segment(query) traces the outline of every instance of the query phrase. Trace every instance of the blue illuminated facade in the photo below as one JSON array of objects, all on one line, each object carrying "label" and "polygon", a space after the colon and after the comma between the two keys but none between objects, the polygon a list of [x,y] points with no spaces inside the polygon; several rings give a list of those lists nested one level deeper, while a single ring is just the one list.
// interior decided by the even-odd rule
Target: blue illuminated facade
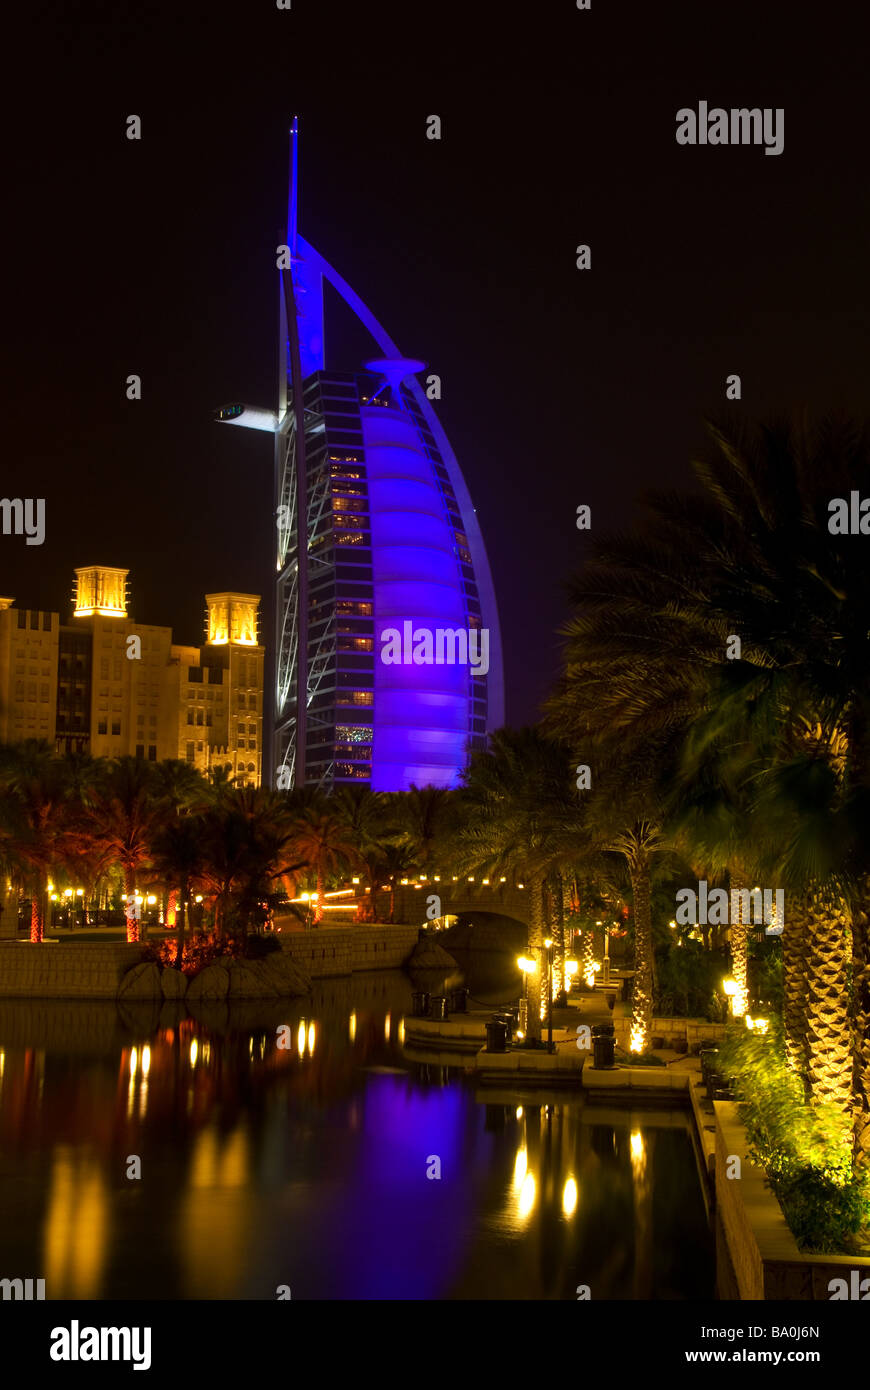
[{"label": "blue illuminated facade", "polygon": [[[296,127],[295,122],[285,264],[281,267],[279,400],[277,413],[227,406],[217,418],[274,432],[277,530],[277,587],[273,783],[284,787],[360,783],[378,791],[406,790],[410,785],[455,786],[472,747],[485,745],[487,733],[504,722],[500,633],[491,576],[480,530],[459,466],[417,375],[426,365],[403,355],[352,289],[298,232],[296,224]],[[488,670],[473,675],[473,664],[382,661],[384,634],[410,623],[413,631],[442,629],[457,634],[488,632]],[[358,370],[337,370],[325,353],[323,282],[328,281],[366,328],[381,354]]]}]

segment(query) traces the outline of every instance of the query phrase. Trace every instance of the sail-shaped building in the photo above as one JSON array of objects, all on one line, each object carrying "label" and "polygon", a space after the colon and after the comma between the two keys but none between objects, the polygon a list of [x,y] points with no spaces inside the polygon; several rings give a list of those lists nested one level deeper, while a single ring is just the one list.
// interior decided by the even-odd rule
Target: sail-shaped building
[{"label": "sail-shaped building", "polygon": [[[277,411],[232,404],[217,411],[218,420],[274,433],[277,592],[272,784],[282,787],[360,783],[376,791],[404,791],[412,785],[455,786],[472,748],[485,746],[487,732],[503,724],[503,681],[499,626],[491,575],[478,520],[457,461],[418,375],[426,364],[406,358],[351,287],[297,230],[298,128],[294,120],[291,136],[291,172],[286,246],[279,248],[280,356]],[[361,366],[329,360],[325,344],[324,281],[331,285],[371,336],[378,354]],[[404,659],[383,659],[395,633],[406,636]],[[427,632],[446,634],[436,649],[414,639]],[[488,654],[475,664],[464,651]]]}]

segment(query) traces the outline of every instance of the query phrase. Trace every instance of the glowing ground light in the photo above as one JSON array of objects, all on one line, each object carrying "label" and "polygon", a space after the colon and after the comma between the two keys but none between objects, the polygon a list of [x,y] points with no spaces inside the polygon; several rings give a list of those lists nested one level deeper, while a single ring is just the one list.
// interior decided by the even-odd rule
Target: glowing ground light
[{"label": "glowing ground light", "polygon": [[563,1212],[566,1217],[570,1217],[576,1209],[578,1196],[578,1191],[576,1182],[573,1177],[569,1177],[566,1181],[564,1185],[562,1197],[562,1206]]},{"label": "glowing ground light", "polygon": [[391,1022],[391,1017],[390,1013],[385,1014],[384,1027],[384,1034],[386,1042],[390,1040]]},{"label": "glowing ground light", "polygon": [[198,1043],[195,1038],[191,1041],[190,1048],[190,1064],[192,1068],[196,1067],[198,1056]]},{"label": "glowing ground light", "polygon": [[141,1063],[141,1067],[143,1076],[147,1077],[150,1071],[151,1059],[151,1051],[149,1046],[145,1045],[142,1050]]},{"label": "glowing ground light", "polygon": [[399,1022],[397,1036],[400,1044],[404,1044],[405,1038],[405,1029],[404,1018],[401,1018]]},{"label": "glowing ground light", "polygon": [[297,1046],[300,1056],[304,1055],[306,1040],[306,1024],[303,1018],[299,1024],[297,1036]]},{"label": "glowing ground light", "polygon": [[315,1047],[315,1026],[314,1022],[311,1022],[308,1029],[308,1049],[309,1055],[313,1055]]},{"label": "glowing ground light", "polygon": [[642,1157],[644,1153],[644,1143],[642,1134],[638,1131],[632,1132],[630,1141],[632,1158],[636,1159]]},{"label": "glowing ground light", "polygon": [[130,1053],[130,1061],[129,1065],[131,1077],[136,1075],[138,1064],[138,1052],[137,1048],[133,1047]]},{"label": "glowing ground light", "polygon": [[357,1025],[357,1017],[355,1012],[352,1012],[349,1017],[349,1038],[351,1042],[355,1041]]}]

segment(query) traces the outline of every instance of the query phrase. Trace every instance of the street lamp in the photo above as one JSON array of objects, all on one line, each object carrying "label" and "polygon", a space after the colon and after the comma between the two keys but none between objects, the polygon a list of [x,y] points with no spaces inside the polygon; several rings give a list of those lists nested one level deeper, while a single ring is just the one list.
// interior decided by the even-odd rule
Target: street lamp
[{"label": "street lamp", "polygon": [[552,987],[553,965],[553,942],[552,938],[545,938],[544,945],[547,951],[547,999],[548,1033],[547,1051],[553,1053],[552,1024],[552,1016],[553,994]]},{"label": "street lamp", "polygon": [[528,976],[537,970],[537,962],[530,956],[517,956],[517,965],[523,974],[523,997],[521,1001],[518,1033],[522,1034],[524,1040],[528,1032]]}]

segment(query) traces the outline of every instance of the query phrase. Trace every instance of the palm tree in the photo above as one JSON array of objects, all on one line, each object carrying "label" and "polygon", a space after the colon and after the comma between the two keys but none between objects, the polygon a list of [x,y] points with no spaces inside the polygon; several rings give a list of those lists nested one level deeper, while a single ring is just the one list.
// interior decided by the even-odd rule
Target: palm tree
[{"label": "palm tree", "polygon": [[323,916],[324,892],[327,878],[359,862],[357,845],[345,820],[327,803],[314,802],[293,813],[292,835],[296,853],[300,861],[310,869],[315,879],[316,891],[314,922],[318,925]]},{"label": "palm tree", "polygon": [[194,884],[202,872],[203,858],[203,826],[200,816],[187,814],[167,820],[156,832],[151,843],[152,862],[158,872],[179,885],[179,899],[176,911],[176,952],[174,966],[178,971],[182,968],[185,934],[186,910]]},{"label": "palm tree", "polygon": [[[460,801],[461,817],[457,832],[458,863],[462,872],[471,867],[497,877],[506,872],[526,879],[529,897],[529,945],[535,954],[537,969],[531,976],[529,986],[528,1035],[533,1041],[540,1038],[544,999],[541,986],[546,970],[544,890],[548,874],[566,863],[572,849],[576,851],[580,837],[580,814],[572,784],[572,762],[568,748],[533,727],[519,730],[501,729],[491,736],[489,750],[473,754]],[[561,987],[565,960],[560,952],[555,961],[556,990]]]},{"label": "palm tree", "polygon": [[237,920],[246,932],[255,904],[282,878],[295,879],[303,865],[298,849],[288,800],[284,795],[265,788],[244,787],[227,790],[200,816],[202,854],[201,881],[215,897],[215,922],[220,935],[225,935],[232,922]]},{"label": "palm tree", "polygon": [[429,872],[440,865],[440,857],[455,825],[458,793],[450,789],[428,786],[420,788],[412,784],[407,792],[393,794],[391,801],[392,820],[398,835],[410,851],[416,872]]},{"label": "palm tree", "polygon": [[50,874],[63,858],[71,794],[68,770],[65,760],[58,758],[49,744],[34,739],[0,749],[0,782],[5,792],[3,800],[3,824],[8,854],[18,866],[31,894],[31,942],[43,942],[48,909],[48,885]]},{"label": "palm tree", "polygon": [[363,891],[358,904],[358,921],[376,921],[376,898],[380,862],[385,844],[390,837],[389,815],[391,809],[388,797],[383,793],[372,792],[367,786],[341,785],[334,791],[329,804],[344,825],[356,851],[355,864],[363,879]]},{"label": "palm tree", "polygon": [[[851,826],[848,878],[852,886],[853,952],[858,965],[852,992],[854,1143],[856,1164],[870,1168],[870,836],[870,682],[866,660],[866,637],[870,627],[870,572],[856,543],[828,531],[830,498],[870,490],[870,426],[829,420],[816,427],[774,425],[754,430],[712,427],[713,451],[694,465],[704,491],[700,496],[654,495],[648,527],[638,536],[607,538],[573,591],[579,611],[570,635],[561,699],[599,699],[598,719],[623,736],[666,730],[679,735],[700,715],[716,713],[720,748],[734,743],[749,714],[760,747],[767,749],[773,729],[792,730],[815,719],[842,730],[846,751],[841,793]],[[826,929],[841,950],[845,923],[836,913]]]},{"label": "palm tree", "polygon": [[138,942],[140,934],[135,905],[137,879],[150,863],[151,844],[161,822],[162,809],[155,797],[151,767],[141,759],[123,757],[108,763],[88,815],[93,831],[105,845],[124,874],[126,931],[128,942]]}]

